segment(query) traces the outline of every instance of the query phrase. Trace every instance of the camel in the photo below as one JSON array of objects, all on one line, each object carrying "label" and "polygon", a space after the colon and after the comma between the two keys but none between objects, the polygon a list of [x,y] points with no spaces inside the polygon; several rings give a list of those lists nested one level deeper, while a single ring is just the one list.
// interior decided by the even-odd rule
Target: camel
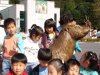
[{"label": "camel", "polygon": [[84,23],[86,24],[82,26],[75,24],[77,25],[65,25],[65,26],[62,30],[57,38],[57,39],[54,40],[53,44],[51,44],[49,48],[52,52],[53,58],[58,58],[62,60],[62,61],[66,61],[70,59],[71,57],[72,59],[73,52],[75,48],[75,44],[77,40],[79,40],[85,36],[86,35],[87,35],[90,30],[91,26],[91,22],[88,20]]}]

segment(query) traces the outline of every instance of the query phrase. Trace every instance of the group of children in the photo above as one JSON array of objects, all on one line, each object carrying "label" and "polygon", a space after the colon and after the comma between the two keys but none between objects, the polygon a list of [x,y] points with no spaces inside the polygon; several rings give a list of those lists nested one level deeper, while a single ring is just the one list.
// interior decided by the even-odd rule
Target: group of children
[{"label": "group of children", "polygon": [[[4,22],[4,27],[6,34],[2,47],[3,53],[3,61],[2,65],[3,69],[3,75],[38,75],[77,75],[81,74],[86,75],[98,75],[98,71],[97,73],[98,68],[97,63],[98,65],[98,59],[96,54],[90,51],[83,54],[82,59],[80,59],[80,63],[75,59],[71,59],[64,63],[60,60],[62,59],[52,59],[52,53],[50,49],[47,48],[53,43],[54,39],[56,39],[58,35],[59,37],[59,32],[57,28],[56,29],[56,24],[54,20],[52,19],[51,18],[46,20],[44,24],[44,29],[45,31],[43,33],[43,29],[35,24],[33,24],[29,30],[29,36],[27,37],[23,40],[21,36],[21,35],[16,33],[16,25],[15,20],[11,18],[7,18]],[[75,21],[71,20],[70,19],[70,23],[68,19],[68,24],[73,23],[74,25]],[[60,22],[61,24],[65,22],[63,18]],[[66,21],[69,17],[66,19],[65,19]]]},{"label": "group of children", "polygon": [[20,53],[14,54],[12,58],[11,59],[11,70],[7,75],[99,75],[98,72],[98,68],[99,68],[97,64],[98,64],[98,59],[96,54],[90,51],[87,52],[83,54],[80,60],[80,64],[76,59],[69,59],[67,62],[63,63],[61,59],[56,58],[52,59],[52,53],[50,49],[46,48],[40,48],[38,52],[38,56],[39,64],[30,71],[29,72],[28,74],[25,71],[27,63],[27,58],[24,54]]}]

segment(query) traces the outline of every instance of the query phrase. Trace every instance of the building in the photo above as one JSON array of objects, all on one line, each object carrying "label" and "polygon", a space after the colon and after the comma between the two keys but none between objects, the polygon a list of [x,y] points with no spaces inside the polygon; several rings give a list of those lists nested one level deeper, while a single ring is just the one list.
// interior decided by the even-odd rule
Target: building
[{"label": "building", "polygon": [[60,14],[60,8],[56,8],[55,5],[54,1],[46,1],[40,0],[42,1],[38,0],[21,0],[20,4],[16,4],[16,5],[9,4],[9,0],[0,0],[0,13],[2,13],[4,19],[9,18],[7,17],[14,18],[16,20],[17,28],[20,29],[21,27],[21,31],[26,32],[28,32],[28,30],[31,26],[32,24],[36,24],[42,27],[43,29],[44,27],[44,21],[49,18],[53,18],[57,23],[57,27],[59,25],[58,20],[59,22]]}]

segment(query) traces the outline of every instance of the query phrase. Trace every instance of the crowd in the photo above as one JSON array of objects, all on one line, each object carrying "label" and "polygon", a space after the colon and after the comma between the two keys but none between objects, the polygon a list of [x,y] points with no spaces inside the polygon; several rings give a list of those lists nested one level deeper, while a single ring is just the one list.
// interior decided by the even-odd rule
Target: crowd
[{"label": "crowd", "polygon": [[[99,75],[99,69],[100,67],[98,62],[99,60],[96,53],[92,52],[93,51],[88,51],[82,55],[82,56],[79,62],[76,57],[74,55],[75,52],[73,52],[73,57],[67,61],[63,62],[61,59],[57,58],[52,58],[52,53],[49,47],[58,36],[60,36],[59,34],[63,28],[66,23],[69,25],[73,25],[77,23],[71,14],[66,14],[61,17],[59,22],[60,24],[60,25],[57,29],[56,24],[56,22],[51,18],[46,20],[44,24],[44,32],[43,29],[41,27],[36,24],[33,24],[29,30],[29,36],[23,39],[21,35],[18,33],[16,33],[16,23],[14,19],[12,18],[8,18],[4,20],[4,29],[6,33],[5,38],[4,36],[3,42],[1,46],[2,48],[3,54],[2,71],[3,69],[2,75]],[[79,51],[81,54],[81,49],[78,43],[78,41],[76,41],[76,46],[74,51]]]}]

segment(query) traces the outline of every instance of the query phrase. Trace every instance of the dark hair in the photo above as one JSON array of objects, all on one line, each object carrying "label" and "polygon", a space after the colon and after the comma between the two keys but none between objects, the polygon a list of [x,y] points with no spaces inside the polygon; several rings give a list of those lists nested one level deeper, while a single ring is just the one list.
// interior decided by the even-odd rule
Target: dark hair
[{"label": "dark hair", "polygon": [[98,59],[97,54],[91,51],[89,51],[85,53],[85,60],[83,61],[88,60],[89,62],[89,66],[88,67],[89,69],[98,71],[99,67],[98,66]]},{"label": "dark hair", "polygon": [[38,59],[41,60],[48,61],[52,59],[52,53],[50,49],[46,48],[40,48],[38,52]]},{"label": "dark hair", "polygon": [[68,23],[69,22],[73,21],[74,19],[72,14],[71,13],[67,13],[65,14],[60,17],[60,22],[59,20],[60,25],[63,25]]},{"label": "dark hair", "polygon": [[11,64],[18,63],[16,62],[21,62],[25,64],[27,63],[27,58],[24,54],[20,53],[16,53],[18,54],[14,54],[11,59]]},{"label": "dark hair", "polygon": [[15,27],[16,25],[15,20],[12,18],[7,18],[6,20],[5,18],[4,25],[5,30],[10,23],[14,23]]},{"label": "dark hair", "polygon": [[3,17],[1,13],[0,14],[0,19],[3,19]]},{"label": "dark hair", "polygon": [[78,61],[75,59],[69,59],[68,61],[64,63],[65,71],[66,73],[69,69],[69,67],[73,65],[73,66],[76,65],[79,67],[80,67],[80,65],[79,61]]},{"label": "dark hair", "polygon": [[52,65],[56,68],[57,72],[62,71],[63,73],[64,68],[64,64],[61,62],[63,61],[57,58],[54,59],[50,60],[48,64],[48,65]]},{"label": "dark hair", "polygon": [[35,24],[34,23],[31,27],[31,29],[29,29],[29,33],[31,38],[34,33],[36,36],[40,35],[41,37],[43,33],[43,29],[39,26],[38,26]]},{"label": "dark hair", "polygon": [[56,31],[57,31],[56,24],[56,22],[51,18],[49,19],[47,19],[44,24],[45,33],[48,34],[48,31],[47,33],[46,28],[53,27],[53,30]]}]

